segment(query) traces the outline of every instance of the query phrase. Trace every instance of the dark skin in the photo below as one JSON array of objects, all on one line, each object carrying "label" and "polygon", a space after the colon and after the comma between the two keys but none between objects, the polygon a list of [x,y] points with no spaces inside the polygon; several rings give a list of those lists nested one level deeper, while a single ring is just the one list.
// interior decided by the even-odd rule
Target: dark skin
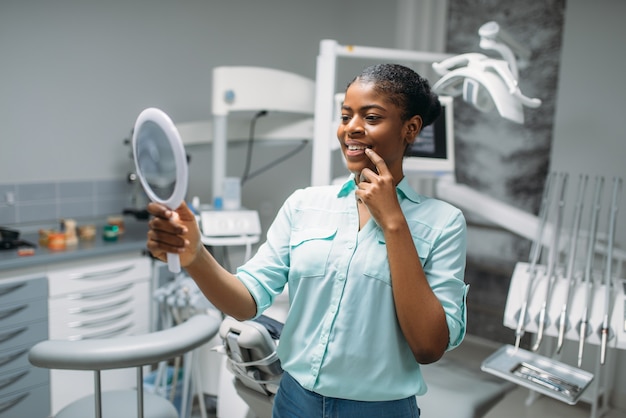
[{"label": "dark skin", "polygon": [[[342,112],[342,122],[338,128],[337,134],[349,171],[355,174],[358,188],[356,194],[361,228],[372,217],[381,228],[385,236],[393,288],[393,294],[398,322],[417,362],[424,364],[435,362],[444,354],[448,341],[448,330],[443,308],[431,289],[421,265],[409,228],[397,198],[396,187],[403,177],[402,160],[405,149],[412,142],[422,126],[421,116],[414,116],[408,120],[401,119],[401,109],[388,101],[368,83],[362,83],[357,80],[347,89]],[[167,252],[179,253],[182,265],[209,300],[221,311],[240,320],[252,318],[256,312],[256,304],[244,285],[232,274],[221,266],[202,245],[200,231],[194,216],[184,202],[175,212],[157,203],[149,203],[148,210],[153,216],[149,224],[147,247],[156,258],[165,261]]]}]

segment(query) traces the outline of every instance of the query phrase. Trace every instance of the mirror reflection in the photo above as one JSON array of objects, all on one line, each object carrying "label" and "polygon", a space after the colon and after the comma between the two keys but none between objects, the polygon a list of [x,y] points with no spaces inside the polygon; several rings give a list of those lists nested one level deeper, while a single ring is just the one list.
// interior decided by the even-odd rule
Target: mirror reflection
[{"label": "mirror reflection", "polygon": [[137,134],[136,152],[139,169],[153,193],[161,200],[167,200],[172,196],[176,182],[176,161],[172,147],[166,134],[158,124],[150,120],[142,124]]}]

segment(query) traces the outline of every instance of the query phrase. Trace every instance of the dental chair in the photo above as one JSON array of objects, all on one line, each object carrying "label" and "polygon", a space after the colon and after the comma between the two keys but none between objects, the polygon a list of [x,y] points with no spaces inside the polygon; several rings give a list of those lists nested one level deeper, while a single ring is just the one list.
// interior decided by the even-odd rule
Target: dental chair
[{"label": "dental chair", "polygon": [[[221,321],[217,318],[204,314],[196,314],[181,324],[164,330],[142,335],[134,335],[105,339],[95,339],[74,341],[64,340],[47,340],[34,345],[29,352],[29,361],[34,366],[51,369],[88,370],[94,371],[94,395],[84,397],[68,405],[57,414],[54,418],[86,418],[95,416],[97,418],[178,418],[179,414],[173,404],[163,397],[143,390],[143,367],[167,360],[186,354],[185,361],[191,363],[191,351],[206,343],[216,335]],[[136,367],[137,371],[137,390],[101,391],[100,379],[102,370],[118,369]]]},{"label": "dental chair", "polygon": [[[280,322],[262,316],[258,319],[241,322],[229,317],[222,322],[219,332],[224,344],[222,351],[227,355],[227,367],[234,375],[233,383],[237,394],[244,400],[256,418],[271,418],[273,402],[282,373],[279,360],[275,354],[282,327]],[[457,355],[443,358],[435,363],[422,366],[422,371],[429,388],[426,394],[416,399],[423,415],[434,418],[481,418],[506,395],[515,385],[463,364]]]},{"label": "dental chair", "polygon": [[239,321],[227,316],[220,325],[219,334],[223,341],[223,351],[227,356],[227,367],[234,375],[233,383],[237,394],[245,401],[256,418],[271,418],[273,402],[282,374],[282,369],[276,353],[276,349],[283,324],[267,316],[262,316],[254,320]]}]

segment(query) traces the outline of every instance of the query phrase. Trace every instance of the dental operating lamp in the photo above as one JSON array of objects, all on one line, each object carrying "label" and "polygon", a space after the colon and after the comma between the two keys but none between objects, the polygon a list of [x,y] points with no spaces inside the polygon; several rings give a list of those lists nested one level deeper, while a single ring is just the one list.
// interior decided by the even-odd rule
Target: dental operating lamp
[{"label": "dental operating lamp", "polygon": [[478,33],[480,37],[479,45],[482,49],[496,51],[503,59],[495,59],[479,53],[468,53],[449,58],[441,62],[432,64],[433,68],[442,78],[433,85],[433,91],[454,97],[461,95],[466,102],[483,112],[490,112],[495,108],[503,118],[522,124],[524,123],[523,106],[534,108],[541,106],[541,100],[534,98],[529,98],[523,95],[518,85],[519,67],[524,68],[528,65],[530,57],[530,50],[519,43],[495,22],[491,20],[480,27]]},{"label": "dental operating lamp", "polygon": [[449,58],[439,63],[433,63],[433,69],[442,77],[431,87],[436,93],[454,97],[462,95],[463,100],[482,112],[489,112],[496,108],[501,117],[520,124],[524,123],[523,106],[534,108],[541,106],[541,100],[523,95],[507,61],[489,58],[482,54],[470,53]]}]

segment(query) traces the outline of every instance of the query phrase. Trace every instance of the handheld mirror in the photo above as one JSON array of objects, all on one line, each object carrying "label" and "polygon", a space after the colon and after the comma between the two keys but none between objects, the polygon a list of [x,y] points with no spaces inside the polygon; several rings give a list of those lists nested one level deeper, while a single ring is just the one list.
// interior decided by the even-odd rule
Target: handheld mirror
[{"label": "handheld mirror", "polygon": [[[177,129],[167,114],[156,108],[147,108],[141,112],[136,121],[133,132],[132,147],[137,174],[145,192],[152,201],[160,203],[173,210],[179,207],[183,200],[187,191],[188,169],[186,155],[183,144]],[[168,252],[167,257],[169,269],[173,274],[181,271],[180,260],[178,254]]]}]

